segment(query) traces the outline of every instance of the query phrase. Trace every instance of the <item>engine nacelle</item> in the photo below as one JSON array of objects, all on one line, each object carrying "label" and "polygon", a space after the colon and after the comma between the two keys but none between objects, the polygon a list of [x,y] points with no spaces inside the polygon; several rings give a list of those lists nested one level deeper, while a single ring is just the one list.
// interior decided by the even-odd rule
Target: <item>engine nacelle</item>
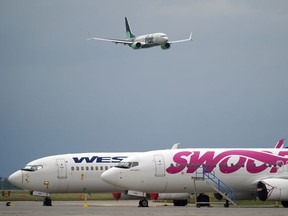
[{"label": "engine nacelle", "polygon": [[258,182],[257,187],[257,194],[258,198],[262,201],[270,200],[271,201],[287,201],[288,199],[288,179],[280,179],[272,178],[270,179],[266,179]]},{"label": "engine nacelle", "polygon": [[162,43],[161,48],[165,50],[170,48],[171,46],[171,44],[169,43],[164,43],[166,44],[163,44]]},{"label": "engine nacelle", "polygon": [[140,42],[134,42],[131,46],[131,48],[135,49],[139,49],[143,46],[142,45]]}]

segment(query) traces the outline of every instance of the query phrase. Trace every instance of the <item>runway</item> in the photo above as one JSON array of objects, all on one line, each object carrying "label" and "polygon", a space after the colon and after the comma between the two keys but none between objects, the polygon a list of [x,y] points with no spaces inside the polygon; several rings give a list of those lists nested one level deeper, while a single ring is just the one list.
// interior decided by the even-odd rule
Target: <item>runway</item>
[{"label": "runway", "polygon": [[81,215],[88,216],[92,215],[103,216],[133,216],[137,215],[150,216],[173,216],[177,215],[182,216],[197,216],[201,215],[210,216],[220,215],[223,216],[227,215],[232,216],[254,215],[269,216],[282,216],[287,215],[288,209],[281,207],[276,208],[272,206],[238,207],[223,208],[222,206],[206,207],[196,208],[195,205],[189,205],[185,207],[174,207],[171,203],[166,206],[162,203],[154,203],[150,202],[149,208],[141,208],[137,207],[138,201],[136,200],[129,201],[94,201],[88,202],[89,208],[83,208],[83,202],[70,202],[54,201],[52,207],[46,207],[42,206],[42,202],[24,201],[18,202],[13,202],[14,206],[6,207],[5,202],[0,202],[0,215],[19,215],[40,216]]}]

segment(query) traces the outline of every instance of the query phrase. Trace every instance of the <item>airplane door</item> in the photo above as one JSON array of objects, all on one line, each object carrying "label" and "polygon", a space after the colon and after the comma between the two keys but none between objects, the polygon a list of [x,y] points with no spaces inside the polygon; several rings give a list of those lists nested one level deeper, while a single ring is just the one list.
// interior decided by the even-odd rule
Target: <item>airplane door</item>
[{"label": "airplane door", "polygon": [[66,179],[67,177],[67,170],[66,161],[63,159],[58,159],[56,160],[57,164],[58,176],[56,176],[60,179]]},{"label": "airplane door", "polygon": [[165,175],[165,165],[163,155],[154,155],[155,169],[155,176],[158,177],[164,177]]}]

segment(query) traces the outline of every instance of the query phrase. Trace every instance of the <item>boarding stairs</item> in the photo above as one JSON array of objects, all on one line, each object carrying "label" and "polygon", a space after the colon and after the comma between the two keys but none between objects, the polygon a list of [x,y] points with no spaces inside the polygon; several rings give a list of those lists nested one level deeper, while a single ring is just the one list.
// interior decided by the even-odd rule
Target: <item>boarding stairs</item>
[{"label": "boarding stairs", "polygon": [[224,183],[221,179],[216,176],[214,171],[210,172],[206,172],[204,167],[203,169],[198,169],[196,175],[196,180],[202,180],[205,182],[216,191],[220,194],[227,200],[235,206],[237,206],[236,193],[233,189]]}]

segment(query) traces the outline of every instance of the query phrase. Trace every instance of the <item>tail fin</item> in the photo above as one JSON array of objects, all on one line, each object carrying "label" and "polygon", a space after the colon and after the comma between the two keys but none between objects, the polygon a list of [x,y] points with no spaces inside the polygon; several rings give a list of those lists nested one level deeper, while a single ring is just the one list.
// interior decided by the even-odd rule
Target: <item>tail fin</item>
[{"label": "tail fin", "polygon": [[135,37],[135,35],[131,32],[130,27],[126,16],[125,19],[126,31],[126,35],[127,39],[130,39]]}]

